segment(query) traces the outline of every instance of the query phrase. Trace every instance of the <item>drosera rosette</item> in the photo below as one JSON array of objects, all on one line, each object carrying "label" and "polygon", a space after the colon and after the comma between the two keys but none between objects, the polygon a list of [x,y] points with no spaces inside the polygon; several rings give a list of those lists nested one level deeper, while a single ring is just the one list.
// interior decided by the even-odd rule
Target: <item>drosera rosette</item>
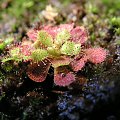
[{"label": "drosera rosette", "polygon": [[[76,44],[70,41],[68,43],[68,41],[70,38],[71,37],[69,32],[65,29],[62,30],[57,33],[55,38],[54,38],[44,30],[40,30],[37,35],[36,40],[33,45],[36,49],[32,52],[31,57],[35,63],[33,63],[30,65],[29,65],[27,73],[29,77],[33,80],[37,82],[43,81],[43,79],[41,79],[46,77],[48,73],[47,72],[43,71],[39,72],[39,74],[35,74],[38,72],[33,72],[35,67],[30,67],[32,66],[36,66],[37,63],[40,69],[41,69],[44,67],[40,68],[43,64],[43,66],[47,68],[46,71],[48,71],[48,65],[50,69],[50,65],[54,68],[55,74],[55,76],[57,75],[58,67],[68,65],[71,61],[71,57],[68,56],[77,54],[78,49],[76,48]],[[71,53],[74,49],[76,49],[75,52]],[[72,72],[68,73],[71,74],[72,74]],[[40,76],[43,75],[43,77]],[[37,77],[35,76],[38,75]],[[46,62],[47,60],[47,64]],[[44,74],[46,73],[46,75]],[[56,78],[58,77],[54,77]],[[38,79],[39,77],[39,81]],[[64,86],[63,84],[62,86]],[[41,64],[42,62],[42,65]],[[30,69],[31,68],[33,69]],[[67,82],[66,83],[67,85]]]},{"label": "drosera rosette", "polygon": [[29,38],[23,41],[17,46],[13,49],[10,50],[10,57],[2,61],[4,62],[10,59],[12,60],[19,61],[17,62],[22,61],[24,62],[29,61],[29,65],[28,65],[26,73],[30,79],[36,82],[43,82],[46,78],[48,74],[50,67],[54,67],[54,82],[56,85],[63,86],[67,86],[74,82],[76,79],[76,72],[77,72],[83,68],[88,61],[93,63],[96,64],[100,63],[104,61],[107,53],[106,50],[100,47],[92,48],[85,48],[84,45],[88,38],[88,35],[86,29],[82,26],[76,26],[75,28],[74,24],[62,24],[58,26],[45,26],[41,27],[38,29],[33,29],[27,32],[28,37]]},{"label": "drosera rosette", "polygon": [[30,39],[34,41],[33,45],[35,49],[32,51],[31,56],[32,61],[30,65],[28,66],[27,73],[30,79],[37,82],[43,82],[45,79],[48,73],[48,71],[51,65],[54,69],[54,82],[56,85],[63,86],[67,86],[69,85],[76,80],[75,74],[85,66],[86,62],[91,62],[95,64],[102,63],[105,59],[107,54],[106,50],[100,47],[93,48],[89,48],[87,49],[83,47],[88,38],[88,35],[86,29],[82,26],[80,26],[74,27],[74,24],[62,24],[58,26],[45,26],[42,28],[38,30],[30,30],[27,34]]}]

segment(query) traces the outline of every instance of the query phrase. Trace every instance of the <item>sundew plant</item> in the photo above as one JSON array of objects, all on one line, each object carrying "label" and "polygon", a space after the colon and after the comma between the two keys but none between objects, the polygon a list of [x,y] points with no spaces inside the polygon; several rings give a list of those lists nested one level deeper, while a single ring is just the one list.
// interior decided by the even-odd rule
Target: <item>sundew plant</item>
[{"label": "sundew plant", "polygon": [[73,24],[62,24],[58,26],[48,26],[50,25],[45,26],[41,26],[37,29],[32,29],[27,32],[28,39],[23,40],[19,45],[12,47],[9,51],[9,55],[7,55],[7,57],[2,59],[2,62],[6,62],[10,60],[18,62],[25,62],[29,61],[30,64],[27,66],[27,70],[26,73],[30,79],[36,82],[42,82],[45,80],[49,70],[51,66],[52,67],[54,68],[54,82],[56,85],[63,86],[67,86],[69,85],[76,80],[76,73],[84,67],[87,62],[90,62],[96,64],[100,63],[104,61],[107,53],[106,50],[100,47],[85,47],[86,42],[88,39],[88,35],[86,29],[82,26],[76,26]]}]

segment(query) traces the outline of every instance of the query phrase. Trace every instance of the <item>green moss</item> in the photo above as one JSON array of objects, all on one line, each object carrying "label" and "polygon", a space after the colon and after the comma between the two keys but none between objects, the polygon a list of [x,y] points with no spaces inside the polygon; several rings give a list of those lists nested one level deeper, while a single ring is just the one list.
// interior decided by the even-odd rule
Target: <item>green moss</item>
[{"label": "green moss", "polygon": [[[10,32],[12,33],[17,31],[21,39],[21,35],[22,36],[20,32],[18,32],[20,27],[21,27],[22,30],[29,25],[34,21],[37,22],[34,20],[38,19],[38,21],[41,21],[38,16],[37,14],[42,10],[43,10],[48,3],[48,0],[0,0],[0,23],[3,23],[4,24],[8,22],[9,25],[10,23]],[[5,31],[3,34],[6,34],[4,33],[9,31],[6,30]],[[13,21],[14,19],[14,23]]]},{"label": "green moss", "polygon": [[0,86],[5,78],[4,74],[0,71]]},{"label": "green moss", "polygon": [[120,40],[117,40],[116,43],[118,45],[120,45]]},{"label": "green moss", "polygon": [[5,97],[5,92],[2,92],[2,95],[0,97],[0,101],[3,100],[1,99]]},{"label": "green moss", "polygon": [[99,13],[99,9],[98,8],[95,4],[91,2],[92,3],[89,3],[86,5],[86,9],[88,13],[92,13],[96,14]]},{"label": "green moss", "polygon": [[90,36],[90,39],[92,43],[95,41],[96,37],[94,33],[93,32]]},{"label": "green moss", "polygon": [[115,28],[115,33],[118,35],[120,35],[120,26],[119,28]]},{"label": "green moss", "polygon": [[11,37],[7,38],[5,40],[0,43],[0,50],[4,50],[4,48],[8,45],[10,45],[13,41],[14,39]]},{"label": "green moss", "polygon": [[114,17],[110,19],[110,23],[111,25],[116,27],[120,27],[120,17]]},{"label": "green moss", "polygon": [[[11,4],[7,7],[9,8],[7,8],[3,11],[1,12],[6,13],[14,17],[19,18],[25,14],[27,10],[28,11],[29,9],[29,12],[34,12],[36,10],[37,11],[39,9],[43,9],[44,8],[46,3],[47,3],[47,0],[41,1],[43,0],[39,0],[39,2],[36,0],[13,0],[9,3]],[[1,3],[6,2],[8,1],[4,1]],[[40,5],[39,6],[39,7],[36,6]]]},{"label": "green moss", "polygon": [[119,12],[120,8],[120,0],[102,0],[103,5],[107,6],[106,7],[106,11],[109,13],[113,14],[117,12]]},{"label": "green moss", "polygon": [[3,50],[6,46],[4,42],[0,43],[0,50]]},{"label": "green moss", "polygon": [[11,64],[7,62],[6,62],[2,64],[1,67],[4,71],[9,72],[13,69],[13,68],[12,64]]}]

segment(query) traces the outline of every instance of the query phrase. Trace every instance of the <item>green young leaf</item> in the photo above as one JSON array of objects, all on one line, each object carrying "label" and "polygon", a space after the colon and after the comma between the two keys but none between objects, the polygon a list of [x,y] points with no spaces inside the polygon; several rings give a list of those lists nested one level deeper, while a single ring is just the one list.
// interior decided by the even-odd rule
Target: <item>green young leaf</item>
[{"label": "green young leaf", "polygon": [[70,39],[70,33],[66,30],[64,30],[62,31],[57,34],[55,44],[61,45],[69,39]]},{"label": "green young leaf", "polygon": [[60,56],[60,51],[54,44],[52,47],[48,47],[47,50],[49,54],[55,57],[56,55],[56,57]]},{"label": "green young leaf", "polygon": [[16,47],[12,49],[11,49],[9,53],[10,53],[10,56],[14,58],[15,57],[19,57],[20,53],[20,48]]},{"label": "green young leaf", "polygon": [[74,48],[73,54],[75,55],[79,54],[79,53],[81,50],[81,45],[80,44],[76,44],[75,43]]},{"label": "green young leaf", "polygon": [[76,44],[73,42],[68,41],[64,43],[61,48],[61,53],[67,55],[76,55],[80,52],[81,48],[81,45],[80,44]]},{"label": "green young leaf", "polygon": [[13,60],[14,59],[10,57],[8,58],[3,58],[2,61],[4,63],[8,61]]},{"label": "green young leaf", "polygon": [[37,40],[38,40],[44,45],[47,47],[52,46],[53,43],[53,39],[52,38],[46,31],[42,30],[38,32]]},{"label": "green young leaf", "polygon": [[29,56],[21,55],[22,59],[25,61],[29,60],[31,57],[32,56]]},{"label": "green young leaf", "polygon": [[41,42],[38,40],[36,40],[33,45],[35,45],[33,46],[37,49],[38,48],[43,48],[41,46]]},{"label": "green young leaf", "polygon": [[6,58],[3,58],[2,61],[4,63],[12,60],[13,61],[19,62],[22,61],[22,58],[16,57],[10,57]]},{"label": "green young leaf", "polygon": [[45,50],[41,49],[37,49],[33,51],[31,55],[31,57],[34,61],[38,62],[43,60],[48,57],[48,52]]}]

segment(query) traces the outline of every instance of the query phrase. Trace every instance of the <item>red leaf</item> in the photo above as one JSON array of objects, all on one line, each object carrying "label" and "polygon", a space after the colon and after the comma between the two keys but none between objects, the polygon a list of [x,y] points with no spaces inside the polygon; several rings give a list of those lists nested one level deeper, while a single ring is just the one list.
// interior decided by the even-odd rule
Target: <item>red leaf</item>
[{"label": "red leaf", "polygon": [[65,56],[61,57],[51,60],[52,65],[55,69],[56,68],[60,66],[68,65],[71,61],[71,58],[67,57],[68,56]]},{"label": "red leaf", "polygon": [[102,48],[90,48],[85,51],[85,52],[88,57],[88,60],[91,62],[96,64],[99,63],[103,62],[105,59],[107,54],[106,50],[105,50]]},{"label": "red leaf", "polygon": [[73,28],[74,24],[62,24],[58,26],[56,27],[57,26],[52,27],[54,26],[44,26],[44,28],[42,28],[54,38],[56,37],[57,33],[61,31],[66,29],[67,30],[70,32]]},{"label": "red leaf", "polygon": [[73,71],[78,71],[82,69],[84,67],[87,60],[87,57],[85,56],[79,59],[76,59],[70,63],[71,68],[72,66]]},{"label": "red leaf", "polygon": [[87,33],[84,27],[80,26],[82,27],[79,26],[75,28],[71,31],[71,36],[72,36],[71,40],[76,43],[84,44],[87,40],[88,36],[87,38]]},{"label": "red leaf", "polygon": [[71,72],[67,71],[69,70],[64,69],[64,67],[61,68],[65,70],[63,70],[64,72],[61,71],[60,73],[60,70],[55,69],[54,78],[54,82],[56,85],[63,86],[67,86],[71,84],[71,83],[75,81],[75,75]]},{"label": "red leaf", "polygon": [[70,24],[61,24],[59,27],[58,32],[64,30],[65,29],[69,31],[69,32],[73,29],[74,25],[74,23]]},{"label": "red leaf", "polygon": [[20,49],[23,55],[28,56],[30,56],[32,51],[33,51],[34,47],[33,49],[32,42],[30,41],[23,41],[21,45],[20,44]]},{"label": "red leaf", "polygon": [[31,29],[31,30],[28,31],[27,34],[29,38],[30,39],[34,41],[36,41],[37,37],[37,35],[38,31],[36,30]]},{"label": "red leaf", "polygon": [[57,36],[57,31],[58,27],[48,26],[44,26],[43,30],[44,30],[49,34],[53,37],[51,38],[55,38],[56,34]]},{"label": "red leaf", "polygon": [[45,80],[48,73],[48,71],[50,67],[50,62],[47,60],[43,60],[45,61],[42,61],[38,63],[33,63],[28,66],[27,73],[28,77],[32,80],[36,82],[43,82]]}]

